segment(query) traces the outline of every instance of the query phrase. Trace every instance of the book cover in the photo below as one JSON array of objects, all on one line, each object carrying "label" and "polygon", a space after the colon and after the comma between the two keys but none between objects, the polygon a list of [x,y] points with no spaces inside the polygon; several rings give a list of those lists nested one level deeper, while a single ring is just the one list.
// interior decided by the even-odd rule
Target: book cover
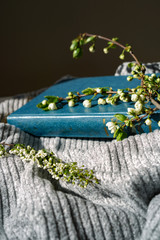
[{"label": "book cover", "polygon": [[[68,104],[63,105],[63,107],[53,111],[45,111],[35,106],[46,98],[44,97],[52,95],[62,97],[66,97],[69,91],[73,92],[77,91],[81,93],[82,90],[89,87],[93,88],[102,87],[112,87],[113,90],[122,89],[127,87],[134,88],[138,85],[140,85],[140,81],[137,78],[130,82],[126,81],[126,76],[102,76],[100,77],[91,77],[79,78],[68,80],[63,81],[52,86],[33,99],[25,105],[10,115],[9,115],[7,119],[8,123],[14,125],[24,131],[36,136],[56,136],[63,137],[98,138],[112,138],[113,136],[110,132],[106,126],[106,123],[110,121],[116,113],[127,114],[127,107],[134,107],[134,102],[125,102],[119,101],[117,105],[112,105],[108,104],[104,105],[98,105],[97,100],[100,96],[98,95],[93,99],[91,108],[84,108],[82,102],[77,102],[75,107],[69,107]],[[158,113],[153,115],[152,122],[152,128],[140,123],[136,128],[138,133],[153,131],[154,129],[158,128],[157,122],[160,118],[160,113]],[[82,98],[82,100],[91,98],[91,96],[87,96]]]}]

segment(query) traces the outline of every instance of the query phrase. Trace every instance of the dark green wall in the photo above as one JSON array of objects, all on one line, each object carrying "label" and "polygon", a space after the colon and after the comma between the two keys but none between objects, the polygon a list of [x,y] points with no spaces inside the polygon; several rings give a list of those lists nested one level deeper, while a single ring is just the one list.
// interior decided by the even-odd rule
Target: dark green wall
[{"label": "dark green wall", "polygon": [[[121,62],[118,58],[120,51],[118,49],[107,55],[103,54],[102,50],[104,42],[97,43],[97,52],[94,54],[88,53],[87,48],[82,58],[78,60],[73,60],[69,47],[71,40],[80,33],[86,32],[99,34],[110,37],[118,37],[122,43],[128,43],[132,45],[134,52],[141,61],[146,62],[160,61],[160,1],[157,0],[151,1],[138,0],[134,1],[121,0],[115,1],[101,0],[97,1],[89,0],[74,1],[70,0],[58,1],[38,0],[40,1],[28,0],[15,1],[0,0],[0,80],[1,78],[0,96],[7,96],[15,94],[34,90],[49,86],[60,77],[69,74],[76,76],[113,75],[116,68]],[[132,60],[129,57],[125,60]]]}]

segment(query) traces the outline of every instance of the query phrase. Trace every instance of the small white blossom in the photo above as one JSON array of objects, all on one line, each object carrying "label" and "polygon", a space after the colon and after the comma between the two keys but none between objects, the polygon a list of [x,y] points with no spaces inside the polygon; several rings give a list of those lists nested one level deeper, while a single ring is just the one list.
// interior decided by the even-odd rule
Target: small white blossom
[{"label": "small white blossom", "polygon": [[135,104],[135,108],[137,111],[141,111],[143,107],[143,105],[141,101],[137,101]]},{"label": "small white blossom", "polygon": [[139,99],[138,95],[134,93],[134,94],[131,95],[131,101],[135,102],[138,101],[138,97]]},{"label": "small white blossom", "polygon": [[120,95],[124,92],[123,91],[122,89],[118,89],[117,92],[118,95]]},{"label": "small white blossom", "polygon": [[145,124],[149,126],[149,124],[150,126],[152,122],[151,119],[149,119],[149,118],[145,120]]},{"label": "small white blossom", "polygon": [[101,98],[98,99],[98,104],[101,105],[105,105],[106,103],[105,99]]},{"label": "small white blossom", "polygon": [[133,79],[133,77],[132,76],[128,76],[127,79],[127,81],[132,81]]},{"label": "small white blossom", "polygon": [[119,127],[119,126],[112,122],[108,122],[106,125],[111,132],[112,133],[114,133]]},{"label": "small white blossom", "polygon": [[134,88],[130,89],[133,91],[131,92],[135,92],[136,89]]},{"label": "small white blossom", "polygon": [[127,110],[129,115],[133,115],[135,113],[135,109],[133,108],[128,108]]},{"label": "small white blossom", "polygon": [[119,94],[120,96],[123,92],[123,90],[119,89],[117,91],[118,96]]},{"label": "small white blossom", "polygon": [[46,105],[47,101],[48,100],[43,100],[42,103],[44,105]]},{"label": "small white blossom", "polygon": [[106,99],[106,103],[111,103],[111,99],[109,97],[107,98]]},{"label": "small white blossom", "polygon": [[95,91],[98,93],[102,93],[102,89],[100,88],[95,88]]},{"label": "small white blossom", "polygon": [[68,101],[68,105],[69,107],[73,107],[75,104],[73,99]]},{"label": "small white blossom", "polygon": [[51,103],[48,105],[48,109],[51,110],[56,110],[57,108],[57,107],[55,103]]},{"label": "small white blossom", "polygon": [[87,108],[90,108],[91,106],[91,101],[89,100],[84,100],[83,102],[83,106]]},{"label": "small white blossom", "polygon": [[160,128],[160,121],[158,121],[158,125]]}]

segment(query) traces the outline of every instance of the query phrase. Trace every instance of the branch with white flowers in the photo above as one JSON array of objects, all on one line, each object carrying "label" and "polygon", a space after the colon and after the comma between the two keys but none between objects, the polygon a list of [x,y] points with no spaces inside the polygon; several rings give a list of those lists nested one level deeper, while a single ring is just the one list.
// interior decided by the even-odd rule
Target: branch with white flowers
[{"label": "branch with white flowers", "polygon": [[[64,163],[61,159],[57,158],[53,152],[48,152],[48,151],[44,149],[36,151],[35,149],[30,146],[25,147],[25,145],[21,144],[6,144],[5,142],[1,142],[3,143],[0,143],[0,158],[4,157],[8,157],[10,155],[15,155],[19,156],[21,160],[32,162],[36,163],[38,167],[46,170],[51,174],[52,178],[57,179],[55,180],[60,180],[60,179],[69,183],[76,184],[81,187],[85,188],[89,184],[94,184],[94,183],[98,184],[98,180],[94,175],[94,174],[93,170],[87,170],[84,166],[84,165],[80,168],[78,167],[76,162]],[[11,150],[7,151],[4,146],[8,146],[12,147]]]},{"label": "branch with white flowers", "polygon": [[[82,90],[82,93],[76,92],[69,92],[67,97],[63,98],[58,96],[46,96],[44,100],[36,106],[46,111],[51,110],[57,110],[62,107],[63,103],[68,103],[68,107],[74,107],[78,101],[83,101],[84,108],[88,108],[92,107],[92,101],[98,94],[97,105],[103,105],[107,104],[116,105],[118,101],[127,102],[135,102],[134,108],[128,108],[127,116],[120,114],[116,114],[114,120],[106,124],[108,128],[117,140],[121,140],[127,136],[128,128],[135,128],[136,123],[141,121],[145,118],[147,118],[144,122],[144,124],[149,125],[152,123],[150,116],[160,109],[160,77],[153,73],[151,76],[145,75],[145,67],[136,57],[128,44],[124,45],[118,42],[118,38],[112,38],[112,39],[98,35],[91,34],[87,33],[83,33],[73,40],[71,44],[70,49],[73,53],[73,58],[77,59],[82,56],[83,51],[83,47],[89,44],[89,51],[93,53],[95,52],[95,46],[97,39],[101,39],[107,41],[107,46],[103,47],[103,52],[106,54],[112,49],[117,46],[122,48],[122,52],[119,57],[122,61],[125,57],[125,53],[129,53],[135,62],[130,62],[128,67],[132,68],[131,75],[127,77],[127,81],[131,81],[134,79],[139,79],[142,83],[134,89],[129,89],[129,88],[114,90],[110,87],[98,87],[92,88],[88,87],[87,89]],[[147,107],[148,102],[151,102],[156,108]],[[87,96],[93,96],[89,99],[86,99]],[[160,121],[159,121],[157,126],[160,126]]]}]

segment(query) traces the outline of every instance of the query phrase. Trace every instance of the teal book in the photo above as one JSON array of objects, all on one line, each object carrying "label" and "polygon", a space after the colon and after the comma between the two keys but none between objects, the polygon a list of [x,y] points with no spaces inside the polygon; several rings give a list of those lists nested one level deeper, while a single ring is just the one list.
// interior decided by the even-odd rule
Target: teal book
[{"label": "teal book", "polygon": [[[74,107],[69,107],[68,104],[64,104],[63,107],[60,104],[58,109],[53,111],[45,111],[35,106],[46,98],[44,97],[52,95],[62,97],[66,97],[69,92],[80,92],[84,89],[89,87],[93,88],[102,87],[112,87],[114,90],[127,88],[134,88],[138,85],[140,85],[140,81],[137,78],[130,82],[126,81],[126,76],[102,76],[98,77],[88,77],[71,79],[63,81],[52,86],[33,99],[25,105],[7,117],[8,124],[14,125],[24,131],[36,136],[52,136],[67,137],[90,138],[112,138],[113,136],[110,132],[106,126],[106,123],[111,121],[115,114],[119,113],[127,115],[127,108],[130,107],[130,108],[134,107],[134,102],[124,102],[120,101],[115,105],[105,104],[107,105],[98,105],[97,100],[100,96],[98,95],[93,99],[91,108],[85,108],[80,100]],[[140,123],[136,125],[136,133],[139,133],[152,131],[158,128],[157,121],[160,120],[160,112],[154,114],[152,118],[152,127],[147,127],[144,123]],[[87,96],[82,98],[82,100],[91,98],[91,96]]]}]

